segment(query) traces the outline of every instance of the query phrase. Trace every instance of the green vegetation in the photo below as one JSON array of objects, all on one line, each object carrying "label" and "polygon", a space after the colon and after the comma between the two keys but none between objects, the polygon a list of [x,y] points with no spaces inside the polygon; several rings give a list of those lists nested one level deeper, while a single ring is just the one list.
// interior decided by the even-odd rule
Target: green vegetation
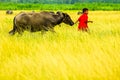
[{"label": "green vegetation", "polygon": [[0,3],[0,10],[11,10],[9,9],[14,10],[80,10],[85,7],[89,8],[91,10],[120,10],[120,4],[108,3],[82,3],[68,4],[40,4],[26,3]]},{"label": "green vegetation", "polygon": [[0,0],[2,2],[9,2],[22,3],[39,3],[52,4],[50,3],[54,4],[56,3],[59,4],[68,4],[79,3],[77,2],[82,3],[89,3],[96,2],[109,3],[120,3],[120,0]]}]

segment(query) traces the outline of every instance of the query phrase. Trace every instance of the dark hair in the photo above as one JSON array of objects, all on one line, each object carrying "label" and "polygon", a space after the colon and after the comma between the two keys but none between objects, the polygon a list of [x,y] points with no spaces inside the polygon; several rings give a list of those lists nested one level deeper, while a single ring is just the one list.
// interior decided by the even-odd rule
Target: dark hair
[{"label": "dark hair", "polygon": [[87,8],[83,8],[82,12],[83,10],[83,13],[89,9]]}]

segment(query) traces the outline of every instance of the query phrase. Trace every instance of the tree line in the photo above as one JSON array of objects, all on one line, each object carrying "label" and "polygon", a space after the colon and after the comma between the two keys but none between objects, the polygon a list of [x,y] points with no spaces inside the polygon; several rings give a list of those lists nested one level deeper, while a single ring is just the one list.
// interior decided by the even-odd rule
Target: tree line
[{"label": "tree line", "polygon": [[20,3],[36,3],[49,4],[68,4],[81,3],[91,3],[95,2],[104,3],[120,3],[120,0],[0,0],[0,2],[7,2]]}]

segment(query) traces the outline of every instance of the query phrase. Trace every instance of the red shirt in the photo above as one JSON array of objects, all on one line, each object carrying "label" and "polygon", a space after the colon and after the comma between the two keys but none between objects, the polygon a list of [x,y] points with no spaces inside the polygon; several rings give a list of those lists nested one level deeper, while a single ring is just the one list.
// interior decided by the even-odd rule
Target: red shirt
[{"label": "red shirt", "polygon": [[88,21],[88,17],[86,13],[82,14],[78,19],[79,22],[78,29],[84,29],[88,28],[87,21]]}]

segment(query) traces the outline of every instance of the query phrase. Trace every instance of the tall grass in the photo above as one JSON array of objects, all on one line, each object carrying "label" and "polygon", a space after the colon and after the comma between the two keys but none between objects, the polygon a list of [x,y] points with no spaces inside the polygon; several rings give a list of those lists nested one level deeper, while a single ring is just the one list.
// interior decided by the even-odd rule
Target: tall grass
[{"label": "tall grass", "polygon": [[80,10],[85,7],[89,8],[91,10],[120,10],[120,4],[119,3],[113,4],[115,3],[82,3],[68,4],[40,4],[26,3],[27,4],[23,3],[0,3],[0,10],[6,10],[10,9],[15,10]]},{"label": "tall grass", "polygon": [[[91,33],[78,32],[77,29],[77,24],[76,24],[72,27],[69,26],[61,23],[61,27],[57,26],[55,28],[56,34],[50,33],[52,32],[48,32],[43,36],[39,33],[41,32],[32,33],[26,32],[21,36],[20,37],[17,33],[15,36],[11,36],[7,33],[12,29],[12,22],[13,18],[16,14],[20,12],[21,11],[15,11],[13,15],[7,15],[6,16],[5,11],[0,11],[0,15],[2,15],[0,21],[0,80],[119,80],[120,78],[120,27],[119,25],[120,21],[119,17],[120,15],[120,11],[90,11],[89,14],[89,20],[93,20],[94,22],[93,24],[89,24],[90,32]],[[77,14],[76,15],[77,11],[63,11],[68,13],[69,13],[74,22],[79,16]]]}]

